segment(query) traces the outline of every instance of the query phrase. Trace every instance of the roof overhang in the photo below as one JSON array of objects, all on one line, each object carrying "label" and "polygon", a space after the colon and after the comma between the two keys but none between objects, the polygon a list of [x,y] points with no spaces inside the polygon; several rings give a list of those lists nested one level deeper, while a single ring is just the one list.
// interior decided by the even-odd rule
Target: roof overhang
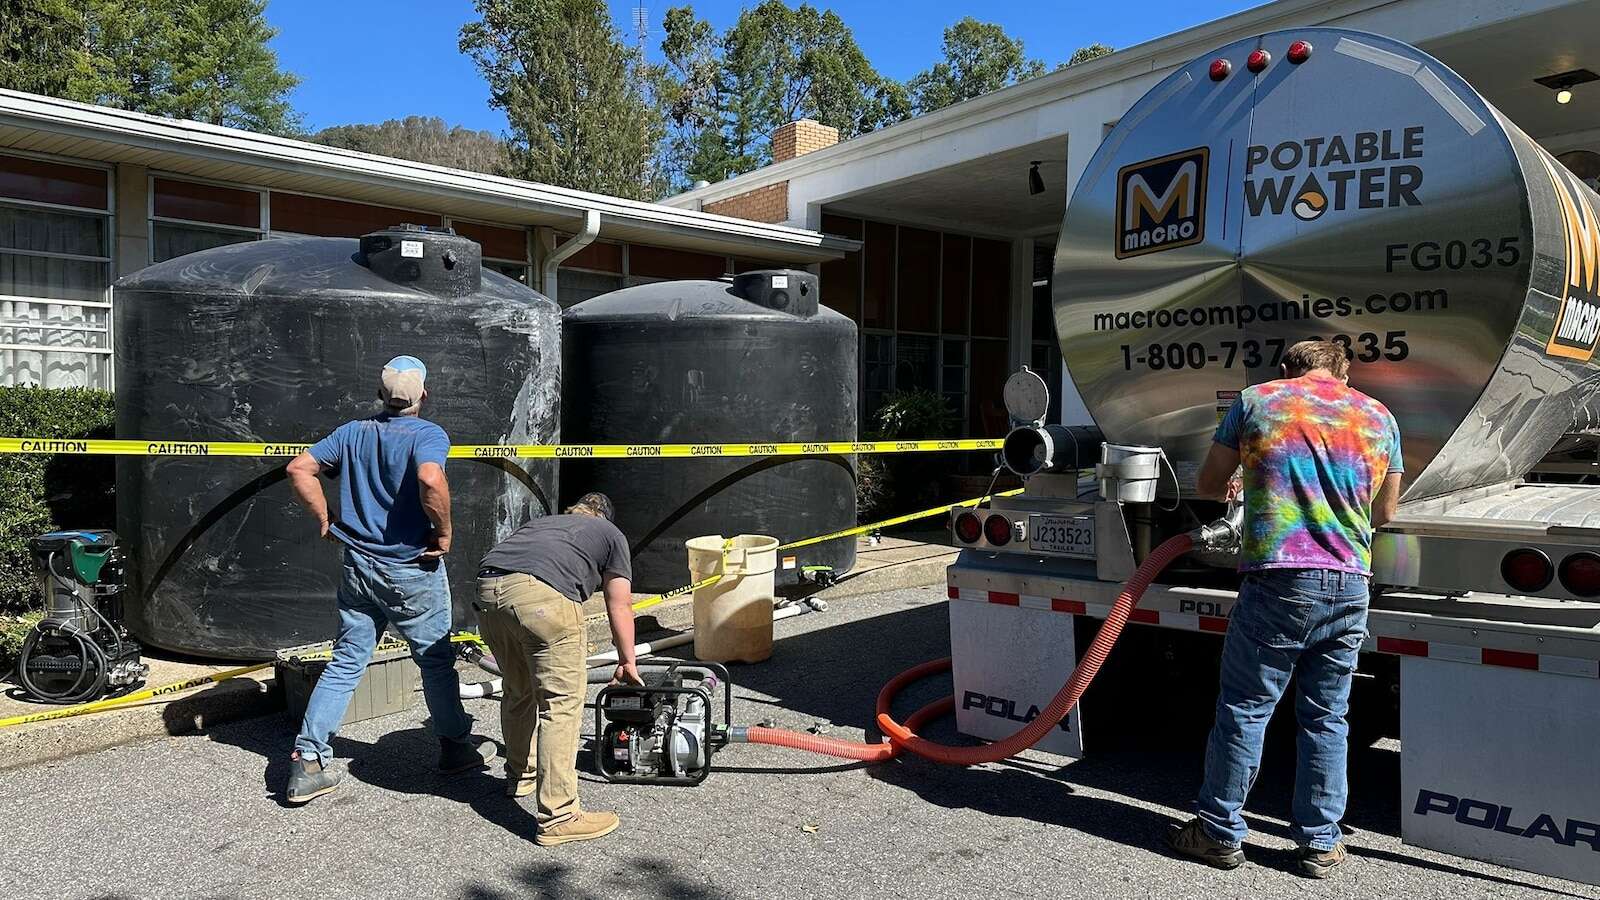
[{"label": "roof overhang", "polygon": [[601,238],[787,263],[812,263],[836,258],[858,246],[858,242],[803,229],[757,222],[357,152],[185,120],[175,120],[0,89],[0,146],[99,162],[138,164],[156,171],[229,181],[252,186],[339,197],[498,223],[548,226],[576,232],[590,209],[601,215]]}]

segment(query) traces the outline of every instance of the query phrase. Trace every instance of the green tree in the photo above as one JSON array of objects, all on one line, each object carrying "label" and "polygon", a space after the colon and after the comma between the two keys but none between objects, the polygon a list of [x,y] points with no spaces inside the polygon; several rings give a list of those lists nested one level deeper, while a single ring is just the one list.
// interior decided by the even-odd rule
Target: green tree
[{"label": "green tree", "polygon": [[68,96],[71,79],[84,65],[82,46],[85,28],[84,17],[76,6],[66,0],[0,0],[0,88],[59,97]]},{"label": "green tree", "polygon": [[659,166],[669,190],[682,190],[698,179],[717,181],[754,166],[737,159],[723,133],[725,114],[722,91],[721,40],[710,23],[698,17],[690,6],[668,8],[663,21],[664,37],[661,47],[664,62],[651,71],[652,90],[665,127]]},{"label": "green tree", "polygon": [[660,113],[647,98],[641,83],[649,76],[632,49],[624,45],[603,0],[475,0],[479,20],[465,25],[460,34],[460,49],[474,60],[489,85],[492,105],[505,111],[511,128],[510,171],[514,176],[568,187],[642,199],[657,196],[659,183],[654,160],[662,129]]},{"label": "green tree", "polygon": [[391,119],[378,124],[354,124],[329,127],[316,132],[309,138],[318,144],[489,174],[505,174],[509,161],[505,142],[491,132],[477,131],[460,126],[451,127],[438,117],[409,116],[404,119]]},{"label": "green tree", "polygon": [[1096,42],[1076,50],[1062,66],[1068,66],[1096,59],[1114,52],[1114,48],[1104,44]]},{"label": "green tree", "polygon": [[282,71],[268,43],[276,33],[264,19],[265,0],[0,0],[0,86],[43,93],[72,100],[271,133],[296,134],[299,124],[287,98],[299,79]]},{"label": "green tree", "polygon": [[1046,71],[1044,62],[1026,56],[1022,41],[1010,36],[997,24],[982,22],[970,16],[960,20],[945,30],[943,38],[943,59],[912,78],[907,87],[917,113],[924,114],[992,92],[1008,85],[1039,76]]}]

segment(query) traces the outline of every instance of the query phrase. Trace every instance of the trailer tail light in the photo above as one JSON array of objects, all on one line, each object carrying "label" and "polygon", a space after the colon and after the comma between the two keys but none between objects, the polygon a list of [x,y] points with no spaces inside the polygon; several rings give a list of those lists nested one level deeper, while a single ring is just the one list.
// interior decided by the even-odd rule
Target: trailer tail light
[{"label": "trailer tail light", "polygon": [[996,514],[988,517],[984,524],[984,533],[989,543],[994,546],[1003,546],[1010,542],[1012,535],[1012,523],[1008,518],[1002,515]]},{"label": "trailer tail light", "polygon": [[1214,60],[1210,63],[1209,70],[1209,77],[1215,82],[1219,82],[1225,79],[1231,74],[1232,65],[1227,59],[1219,58]]},{"label": "trailer tail light", "polygon": [[1571,554],[1565,557],[1559,567],[1559,578],[1561,583],[1570,593],[1583,597],[1593,597],[1600,596],[1600,555],[1585,551]]},{"label": "trailer tail light", "polygon": [[1503,580],[1514,590],[1524,593],[1534,593],[1543,589],[1549,585],[1554,574],[1552,565],[1548,557],[1541,551],[1531,548],[1520,548],[1507,553],[1502,560],[1500,569]]},{"label": "trailer tail light", "polygon": [[976,543],[983,534],[983,526],[978,516],[972,512],[963,512],[955,519],[955,530],[957,538],[964,543]]},{"label": "trailer tail light", "polygon": [[1270,53],[1262,48],[1258,48],[1251,52],[1247,58],[1247,67],[1250,72],[1255,73],[1259,73],[1268,67],[1272,58]]},{"label": "trailer tail light", "polygon": [[1291,64],[1298,65],[1306,61],[1314,49],[1310,42],[1302,40],[1297,40],[1290,45],[1286,52],[1286,58]]}]

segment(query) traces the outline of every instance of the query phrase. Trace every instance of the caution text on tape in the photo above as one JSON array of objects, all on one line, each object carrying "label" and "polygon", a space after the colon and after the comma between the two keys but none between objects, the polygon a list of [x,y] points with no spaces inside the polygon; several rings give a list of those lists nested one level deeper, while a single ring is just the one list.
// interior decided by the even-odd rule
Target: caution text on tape
[{"label": "caution text on tape", "polygon": [[[462,445],[451,447],[450,458],[478,459],[653,458],[763,457],[995,450],[1003,443],[996,439],[954,439],[944,440],[828,442],[574,445],[560,444]],[[311,448],[308,443],[277,443],[108,439],[61,439],[26,437],[0,438],[0,454],[49,454],[155,456],[293,457]]]}]

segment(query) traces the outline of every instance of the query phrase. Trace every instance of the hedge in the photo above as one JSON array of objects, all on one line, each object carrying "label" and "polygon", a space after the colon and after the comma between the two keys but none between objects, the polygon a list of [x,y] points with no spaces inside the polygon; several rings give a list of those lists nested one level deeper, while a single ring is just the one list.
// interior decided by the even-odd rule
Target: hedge
[{"label": "hedge", "polygon": [[[101,456],[0,454],[0,614],[16,614],[40,606],[28,545],[29,539],[55,528],[114,528],[114,457]],[[26,387],[0,387],[0,437],[103,438],[114,436],[114,401],[111,392],[83,388],[49,389]]]}]

